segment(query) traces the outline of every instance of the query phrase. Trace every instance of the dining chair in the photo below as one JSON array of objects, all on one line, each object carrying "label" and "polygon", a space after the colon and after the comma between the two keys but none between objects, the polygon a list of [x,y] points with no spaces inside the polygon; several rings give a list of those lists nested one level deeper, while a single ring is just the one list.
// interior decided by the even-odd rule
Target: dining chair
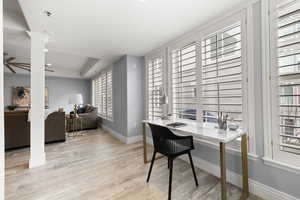
[{"label": "dining chair", "polygon": [[191,154],[191,150],[195,149],[194,148],[193,137],[191,136],[178,136],[174,134],[171,130],[166,127],[161,126],[148,123],[151,129],[153,140],[154,147],[154,151],[147,179],[147,183],[148,183],[150,179],[151,173],[155,159],[156,154],[159,153],[167,157],[168,158],[169,178],[169,185],[168,200],[171,200],[172,183],[173,163],[174,159],[184,154],[188,154],[196,185],[197,187],[198,185],[198,181],[196,175],[192,158]]}]

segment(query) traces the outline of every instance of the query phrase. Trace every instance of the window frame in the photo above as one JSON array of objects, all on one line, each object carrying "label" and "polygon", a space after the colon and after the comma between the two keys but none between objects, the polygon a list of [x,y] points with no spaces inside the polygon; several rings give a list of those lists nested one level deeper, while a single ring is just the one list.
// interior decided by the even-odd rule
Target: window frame
[{"label": "window frame", "polygon": [[192,40],[186,42],[180,43],[173,47],[169,48],[168,49],[168,61],[169,65],[167,66],[168,70],[168,83],[169,83],[168,87],[169,95],[168,111],[174,115],[173,110],[173,93],[172,84],[173,78],[172,74],[173,62],[172,58],[174,50],[175,51],[179,51],[177,50],[182,49],[188,46],[192,46],[192,44],[195,44],[196,60],[196,64],[195,62],[196,68],[196,87],[195,85],[196,91],[196,95],[195,99],[197,100],[197,104],[196,106],[197,110],[196,115],[196,121],[200,121],[199,106],[199,101],[200,103],[199,96],[199,61],[199,45],[197,41],[196,40]]},{"label": "window frame", "polygon": [[[93,96],[92,94],[93,101],[93,105],[98,108],[98,110],[97,115],[104,119],[108,120],[109,121],[113,121],[114,119],[114,111],[113,106],[114,108],[113,95],[113,69],[110,67],[103,70],[96,76],[94,78],[92,81],[93,87],[93,92],[92,90]],[[102,108],[105,108],[106,112],[107,113],[101,113],[100,110],[100,105],[99,107],[95,106],[97,105],[96,99],[97,97],[95,93],[97,87],[96,84],[96,80],[100,78],[101,76],[105,77],[105,82],[106,80],[105,87],[106,87],[105,92],[105,96],[106,100],[105,101],[105,105],[101,105]],[[108,75],[109,71],[111,74],[111,107],[112,113],[111,111],[111,116],[108,115],[108,100],[107,102],[108,96]],[[100,98],[103,98],[102,94],[104,94],[101,91]],[[98,87],[102,87],[102,82],[101,84],[100,82]],[[101,102],[103,103],[102,100]],[[100,90],[102,90],[101,88]],[[106,107],[103,107],[104,106]]]},{"label": "window frame", "polygon": [[[202,61],[201,54],[201,43],[202,39],[240,21],[241,25],[242,37],[242,46],[243,50],[242,52],[243,74],[243,124],[243,129],[247,132],[248,136],[249,152],[256,156],[256,139],[255,135],[256,131],[255,116],[255,104],[256,104],[254,92],[255,93],[254,83],[255,81],[255,71],[253,67],[247,67],[249,66],[253,66],[254,60],[253,44],[254,40],[253,27],[253,10],[251,6],[248,6],[237,11],[232,13],[225,18],[222,18],[208,25],[202,27],[198,30],[187,35],[187,37],[181,38],[171,44],[167,46],[168,52],[168,63],[171,63],[167,66],[168,70],[168,82],[171,83],[172,81],[170,74],[171,70],[172,55],[172,51],[194,42],[198,43],[197,44],[197,96],[198,100],[197,111],[197,121],[201,123],[203,122],[202,118],[202,114],[200,111],[202,107],[202,100],[200,95],[202,91],[200,86],[201,80],[201,65]],[[233,149],[240,149],[240,142],[238,140],[228,145]],[[172,96],[171,91],[169,94],[169,105],[168,110],[173,110],[172,105]],[[172,91],[171,86],[168,86],[168,90]]]},{"label": "window frame", "polygon": [[[241,18],[242,19],[233,24],[228,26],[224,26],[224,28],[218,30],[213,33],[206,36],[202,38],[201,42],[208,39],[208,38],[213,37],[218,34],[228,29],[230,30],[231,29],[239,24],[239,25],[241,29],[241,42],[240,40],[241,46],[241,50],[240,48],[241,56],[241,66],[242,72],[241,70],[242,82],[241,80],[242,88],[241,90],[242,94],[242,116],[243,126],[244,124],[244,120],[247,120],[247,112],[248,114],[247,105],[247,96],[248,98],[247,91],[247,82],[245,79],[245,74],[247,79],[247,67],[246,58],[244,52],[246,49],[245,42],[245,32],[243,29],[245,25],[244,23],[243,25],[243,19]],[[201,95],[202,101],[201,99],[202,103],[206,97],[203,95]],[[202,110],[206,110],[206,108],[207,107],[203,106],[199,109]],[[201,70],[203,66],[202,63],[202,51],[201,53]],[[200,77],[201,81],[200,85],[202,86],[202,77],[204,76],[202,76]],[[201,45],[201,52],[202,50],[202,43]],[[246,125],[248,124],[246,123],[245,123]],[[218,57],[217,55],[216,58]]]},{"label": "window frame", "polygon": [[[203,25],[162,46],[157,50],[153,50],[163,52],[166,51],[165,55],[166,61],[165,59],[166,88],[169,96],[168,111],[172,111],[172,104],[171,87],[169,83],[172,81],[169,75],[170,71],[171,55],[170,53],[176,48],[195,42],[201,42],[202,38],[213,32],[220,29],[225,28],[224,24],[231,25],[236,22],[237,18],[241,19],[244,24],[243,29],[243,42],[246,46],[243,53],[244,61],[247,66],[254,66],[254,49],[253,45],[254,41],[253,25],[253,10],[252,3],[249,3],[232,10],[232,11],[213,20],[209,23]],[[243,98],[248,101],[245,105],[247,109],[247,113],[243,112],[247,116],[244,121],[247,125],[247,129],[244,130],[248,133],[249,155],[254,159],[258,159],[256,148],[256,129],[255,92],[254,84],[256,80],[255,72],[256,72],[254,67],[247,67],[247,69],[244,80],[248,83],[244,87],[245,93],[247,94],[247,98]],[[201,50],[197,44],[197,94],[201,94],[201,89],[199,85],[199,82],[201,75],[198,71],[202,68],[198,66],[201,59]],[[204,140],[199,142],[199,143],[215,148],[219,147],[217,143],[209,142]],[[241,142],[237,141],[229,149],[233,152],[240,152],[239,143]],[[201,121],[201,113],[197,111],[197,119]],[[202,101],[198,99],[198,107],[200,107]],[[145,56],[152,55],[152,51]],[[248,104],[249,100],[252,104]]]},{"label": "window frame", "polygon": [[300,161],[295,164],[295,160],[299,159],[299,155],[282,151],[280,151],[279,147],[280,139],[278,126],[279,128],[278,119],[278,107],[279,103],[278,92],[278,67],[277,59],[272,59],[277,56],[277,48],[273,48],[277,46],[277,39],[276,41],[277,34],[272,30],[276,28],[277,31],[277,25],[276,21],[272,20],[276,15],[276,11],[277,1],[263,0],[262,3],[262,39],[264,42],[262,43],[263,79],[263,102],[264,136],[264,159],[266,163],[271,163],[271,165],[284,165],[294,169],[300,170]]},{"label": "window frame", "polygon": [[[149,103],[149,90],[148,85],[149,79],[148,66],[149,62],[153,61],[153,60],[158,58],[162,59],[162,65],[161,63],[162,73],[162,79],[163,77],[162,83],[162,87],[164,90],[167,96],[167,100],[169,95],[169,92],[167,86],[167,72],[166,67],[167,63],[166,56],[166,51],[163,49],[159,49],[157,50],[152,52],[145,56],[145,77],[146,75],[145,82],[145,102],[144,102],[146,106],[144,114],[144,118],[147,119],[148,119],[149,107],[148,109]],[[162,106],[162,115],[167,115],[168,110],[167,108],[163,108],[164,106],[163,104]]]}]

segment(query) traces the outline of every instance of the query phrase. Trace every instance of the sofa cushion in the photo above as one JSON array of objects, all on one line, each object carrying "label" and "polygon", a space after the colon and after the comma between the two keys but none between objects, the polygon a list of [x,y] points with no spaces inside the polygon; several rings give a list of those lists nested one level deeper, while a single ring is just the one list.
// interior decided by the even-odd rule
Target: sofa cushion
[{"label": "sofa cushion", "polygon": [[86,112],[86,107],[85,106],[78,108],[77,113],[77,114],[81,114]]},{"label": "sofa cushion", "polygon": [[85,113],[88,113],[93,112],[94,108],[92,105],[88,104],[85,106]]}]

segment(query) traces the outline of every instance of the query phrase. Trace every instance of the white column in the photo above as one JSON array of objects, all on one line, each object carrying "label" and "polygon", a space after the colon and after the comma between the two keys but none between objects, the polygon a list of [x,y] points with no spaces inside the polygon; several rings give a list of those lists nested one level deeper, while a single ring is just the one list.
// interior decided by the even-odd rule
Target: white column
[{"label": "white column", "polygon": [[44,148],[45,146],[45,139],[44,132],[45,122],[44,118],[45,106],[45,99],[44,95],[45,91],[45,54],[44,50],[46,42],[46,38],[44,33],[36,32],[31,32],[31,107],[30,112],[31,116],[30,137],[30,156],[29,167],[32,168],[37,167],[43,165],[46,161]]},{"label": "white column", "polygon": [[3,72],[4,74],[3,65],[3,61],[2,63],[3,57],[3,1],[1,1],[0,6],[0,62],[1,60],[0,65],[0,200],[4,200],[4,154],[4,100],[3,95],[4,97],[3,89],[4,85],[3,80]]}]

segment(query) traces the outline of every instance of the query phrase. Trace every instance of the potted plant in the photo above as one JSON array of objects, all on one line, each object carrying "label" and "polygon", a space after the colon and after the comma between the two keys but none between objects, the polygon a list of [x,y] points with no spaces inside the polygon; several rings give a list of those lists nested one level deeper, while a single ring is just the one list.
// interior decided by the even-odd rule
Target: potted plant
[{"label": "potted plant", "polygon": [[12,105],[8,105],[7,108],[9,111],[14,111],[17,107],[18,106]]}]

